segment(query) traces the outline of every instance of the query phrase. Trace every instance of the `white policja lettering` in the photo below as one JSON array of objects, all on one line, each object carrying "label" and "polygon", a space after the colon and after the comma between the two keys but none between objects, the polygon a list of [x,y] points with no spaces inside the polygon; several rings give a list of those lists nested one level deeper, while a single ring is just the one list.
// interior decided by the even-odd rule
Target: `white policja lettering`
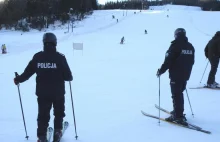
[{"label": "white policja lettering", "polygon": [[192,50],[182,50],[182,54],[193,54]]},{"label": "white policja lettering", "polygon": [[57,68],[57,67],[56,63],[38,63],[37,66],[37,68],[53,68],[53,69]]}]

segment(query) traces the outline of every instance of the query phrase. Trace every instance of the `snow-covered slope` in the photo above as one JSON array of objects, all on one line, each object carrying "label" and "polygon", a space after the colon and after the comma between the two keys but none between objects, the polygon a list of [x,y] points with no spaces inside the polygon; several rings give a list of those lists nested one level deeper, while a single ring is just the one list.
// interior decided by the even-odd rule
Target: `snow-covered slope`
[{"label": "snow-covered slope", "polygon": [[[174,37],[173,33],[175,29],[180,27],[185,28],[190,42],[194,45],[196,51],[196,55],[195,63],[187,88],[205,84],[210,69],[209,65],[207,69],[201,84],[199,83],[206,65],[207,61],[204,55],[204,47],[216,31],[220,30],[218,23],[220,22],[218,18],[219,12],[204,12],[196,8],[180,6],[170,6],[154,7],[155,10],[145,10],[140,12],[139,10],[108,10],[96,11],[84,21],[77,23],[73,33],[64,34],[68,29],[60,30],[47,30],[55,33],[58,38],[58,51],[65,54],[74,76],[72,84],[74,103],[79,141],[84,142],[144,142],[148,141],[155,142],[167,141],[172,142],[176,141],[181,142],[218,142],[220,138],[220,123],[219,104],[220,96],[218,91],[210,90],[192,90],[188,89],[189,96],[195,116],[193,119],[186,95],[185,96],[185,111],[188,121],[212,132],[210,135],[186,129],[163,122],[159,126],[157,120],[143,116],[140,111],[142,110],[154,115],[158,115],[158,111],[154,108],[154,104],[158,104],[159,95],[158,94],[158,79],[156,75],[157,70],[161,65],[165,57],[165,53]],[[9,53],[5,55],[0,54],[0,63],[1,67],[0,72],[0,124],[1,128],[0,133],[0,140],[3,142],[26,142],[17,87],[13,84],[14,72],[22,73],[27,64],[34,54],[42,49],[42,37],[45,32],[38,32],[34,31],[29,33],[11,32],[0,32],[0,44],[6,43]],[[36,141],[37,115],[37,100],[35,94],[35,75],[20,85],[21,94],[29,139],[31,142]],[[66,83],[66,115],[65,120],[69,120],[70,126],[63,138],[63,142],[75,141],[74,126],[72,111],[71,100],[68,83]],[[168,73],[166,72],[161,78],[161,106],[172,111],[172,103],[170,91]],[[78,50],[73,52],[73,43],[83,43],[83,53]],[[125,45],[118,44],[123,35],[125,38]],[[53,111],[51,111],[51,118],[50,125],[53,126]],[[216,81],[220,80],[219,71],[216,75]],[[161,112],[161,117],[167,117],[168,115]],[[149,34],[144,34],[145,28]],[[115,15],[116,19],[112,19],[112,15]]]}]

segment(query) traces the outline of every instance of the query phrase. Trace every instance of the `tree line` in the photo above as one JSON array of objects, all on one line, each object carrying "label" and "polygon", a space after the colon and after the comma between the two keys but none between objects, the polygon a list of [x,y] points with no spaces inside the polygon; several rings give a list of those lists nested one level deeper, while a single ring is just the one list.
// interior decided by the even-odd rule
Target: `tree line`
[{"label": "tree line", "polygon": [[0,2],[0,30],[3,26],[7,29],[14,27],[18,30],[22,30],[25,31],[29,29],[30,28],[38,29],[40,30],[44,28],[47,28],[50,24],[54,24],[55,20],[60,20],[63,24],[67,22],[69,20],[81,20],[84,18],[85,14],[91,14],[92,11],[98,9],[98,5],[97,0],[5,0],[4,2]]},{"label": "tree line", "polygon": [[75,21],[84,19],[86,14],[92,14],[92,10],[103,9],[147,9],[151,6],[155,6],[169,4],[181,5],[196,6],[200,6],[203,10],[214,11],[220,11],[220,1],[211,1],[203,2],[199,0],[178,0],[146,1],[147,0],[141,1],[126,1],[108,2],[103,5],[98,5],[97,0],[5,0],[4,2],[0,2],[0,30],[3,26],[7,29],[15,28],[17,30],[27,31],[30,29],[36,29],[41,30],[48,27],[53,24],[57,21],[61,21],[62,24],[69,22],[73,23]]}]

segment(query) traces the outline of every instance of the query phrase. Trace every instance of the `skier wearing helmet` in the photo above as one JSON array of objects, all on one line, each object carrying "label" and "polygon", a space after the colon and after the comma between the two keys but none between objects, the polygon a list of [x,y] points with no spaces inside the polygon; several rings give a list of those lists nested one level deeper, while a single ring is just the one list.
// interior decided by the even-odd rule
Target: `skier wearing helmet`
[{"label": "skier wearing helmet", "polygon": [[63,119],[65,116],[65,95],[64,97],[65,91],[65,81],[72,81],[73,77],[70,69],[64,55],[56,51],[57,41],[56,36],[52,33],[45,33],[43,36],[43,50],[35,54],[21,75],[17,75],[14,79],[14,83],[17,85],[29,79],[32,75],[36,73],[36,91],[38,106],[38,115],[37,122],[38,126],[37,130],[38,142],[47,142],[46,133],[47,133],[47,129],[49,125],[50,115],[50,111],[53,105],[54,111],[54,141],[57,141],[62,135],[62,129]]},{"label": "skier wearing helmet", "polygon": [[171,45],[166,53],[166,56],[164,62],[158,70],[157,73],[157,77],[161,77],[159,76],[168,70],[169,70],[169,74],[171,90],[173,103],[173,111],[170,113],[172,114],[170,117],[166,118],[166,120],[184,125],[188,125],[186,121],[187,121],[184,114],[183,115],[184,109],[184,101],[183,92],[186,88],[187,81],[189,80],[194,62],[194,56],[195,52],[194,48],[192,44],[188,42],[188,38],[186,37],[186,33],[185,29],[181,28],[179,28],[175,30],[174,35],[175,39],[171,42]]}]

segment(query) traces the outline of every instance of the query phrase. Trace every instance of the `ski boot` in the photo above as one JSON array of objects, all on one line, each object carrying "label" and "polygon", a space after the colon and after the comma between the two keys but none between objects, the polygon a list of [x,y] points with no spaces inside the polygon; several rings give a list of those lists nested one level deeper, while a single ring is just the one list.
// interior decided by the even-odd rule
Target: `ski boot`
[{"label": "ski boot", "polygon": [[213,89],[218,88],[218,87],[217,83],[212,83],[214,84],[207,84],[207,88],[212,88]]},{"label": "ski boot", "polygon": [[38,136],[38,141],[36,142],[48,142],[45,136],[40,136],[39,138]]},{"label": "ski boot", "polygon": [[176,117],[173,115],[172,115],[169,117],[164,119],[167,121],[176,123],[181,125],[188,126],[188,123],[186,122],[187,120],[184,114],[182,117]]},{"label": "ski boot", "polygon": [[59,142],[62,136],[62,130],[60,129],[55,129],[54,133],[53,142]]}]

